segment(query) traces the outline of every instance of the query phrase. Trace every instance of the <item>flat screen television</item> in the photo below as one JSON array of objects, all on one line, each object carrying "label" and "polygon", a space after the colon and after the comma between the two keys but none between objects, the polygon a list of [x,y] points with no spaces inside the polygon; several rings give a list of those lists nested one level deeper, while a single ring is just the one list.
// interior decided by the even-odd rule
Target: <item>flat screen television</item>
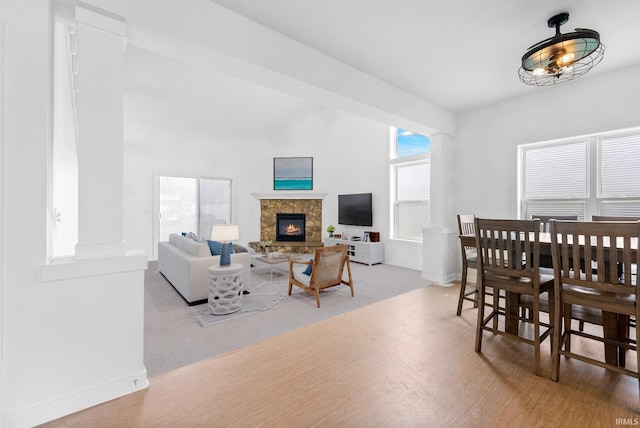
[{"label": "flat screen television", "polygon": [[372,226],[372,193],[363,193],[361,194],[354,194],[338,195],[338,223],[343,225],[366,226]]}]

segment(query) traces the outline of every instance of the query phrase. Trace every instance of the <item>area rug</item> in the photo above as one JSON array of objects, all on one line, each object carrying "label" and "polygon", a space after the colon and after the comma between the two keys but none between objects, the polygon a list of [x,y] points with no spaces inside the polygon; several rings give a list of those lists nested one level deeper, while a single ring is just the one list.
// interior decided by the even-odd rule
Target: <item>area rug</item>
[{"label": "area rug", "polygon": [[[203,327],[207,327],[236,318],[250,315],[254,313],[266,311],[271,309],[288,305],[294,304],[303,300],[311,299],[315,300],[315,296],[295,286],[290,297],[288,294],[288,276],[274,273],[272,281],[269,273],[266,274],[252,274],[252,283],[249,289],[249,294],[243,296],[242,309],[231,314],[223,315],[213,315],[208,310],[208,304],[204,304],[193,306],[189,308],[195,320]],[[338,292],[346,292],[350,297],[350,289],[346,286],[342,285],[326,289],[320,292],[320,299]],[[354,288],[358,285],[354,281]]]}]

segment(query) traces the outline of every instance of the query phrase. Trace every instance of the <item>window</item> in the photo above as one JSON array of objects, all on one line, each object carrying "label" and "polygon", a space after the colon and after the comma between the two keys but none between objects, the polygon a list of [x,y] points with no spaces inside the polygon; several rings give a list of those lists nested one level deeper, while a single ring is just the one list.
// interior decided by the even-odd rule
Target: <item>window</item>
[{"label": "window", "polygon": [[391,128],[392,154],[390,163],[391,173],[392,221],[393,229],[391,234],[393,238],[400,239],[422,241],[422,228],[428,226],[430,218],[430,141],[428,137],[417,134],[401,129]]},{"label": "window", "polygon": [[50,248],[48,248],[48,260],[57,257],[73,255],[78,241],[78,166],[76,134],[75,99],[76,90],[73,77],[72,66],[75,53],[75,32],[73,28],[56,20],[54,28],[53,95],[53,132],[52,137],[50,179],[51,183]]},{"label": "window", "polygon": [[193,177],[159,176],[158,187],[159,228],[158,241],[167,241],[171,233],[193,232],[202,239],[209,239],[213,224],[231,223],[231,179],[220,179]]},{"label": "window", "polygon": [[522,218],[529,218],[533,215],[577,215],[580,220],[590,220],[592,215],[629,216],[640,216],[640,134],[640,129],[592,135],[580,138],[520,146],[520,214]]}]

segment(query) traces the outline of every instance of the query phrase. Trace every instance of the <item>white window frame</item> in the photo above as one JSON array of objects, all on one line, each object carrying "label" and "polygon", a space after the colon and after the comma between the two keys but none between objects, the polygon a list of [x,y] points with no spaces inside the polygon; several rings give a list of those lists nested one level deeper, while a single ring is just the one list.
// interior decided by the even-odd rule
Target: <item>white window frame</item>
[{"label": "white window frame", "polygon": [[[431,208],[430,193],[429,189],[429,198],[410,200],[398,200],[397,195],[398,194],[397,187],[398,183],[397,174],[398,169],[402,167],[421,164],[431,164],[431,153],[401,157],[397,157],[397,143],[396,138],[397,132],[397,128],[391,127],[390,132],[391,145],[390,162],[390,235],[392,240],[416,242],[423,242],[422,233],[415,237],[406,237],[398,236],[398,230],[399,228],[397,216],[397,210],[400,204],[426,202],[429,206],[429,213]],[[430,215],[426,220],[425,227],[429,225]]]},{"label": "white window frame", "polygon": [[[228,177],[215,177],[204,175],[197,175],[186,173],[173,173],[155,172],[153,180],[154,185],[153,194],[154,211],[153,220],[154,221],[153,228],[153,257],[157,259],[157,248],[159,240],[160,218],[160,206],[159,195],[160,189],[159,187],[160,177],[174,177],[196,179],[197,181],[197,190],[198,200],[199,202],[200,188],[200,179],[229,181],[230,185],[230,211],[229,216],[231,223],[235,223],[235,194],[235,179]],[[200,215],[198,214],[196,222],[199,228],[200,224]]]},{"label": "white window frame", "polygon": [[[607,215],[618,216],[622,215],[635,216],[640,216],[640,194],[623,197],[604,197],[601,192],[602,170],[602,140],[609,138],[633,135],[640,135],[640,128],[632,128],[616,131],[612,131],[544,142],[518,145],[518,218],[529,218],[535,209],[530,209],[531,206],[538,206],[537,214],[545,214],[545,209],[549,213],[561,215],[578,215],[578,220],[590,221],[593,215]],[[528,198],[526,194],[526,178],[525,163],[527,150],[573,143],[585,140],[587,147],[586,153],[587,169],[586,196],[582,198],[573,197],[543,198]]]}]

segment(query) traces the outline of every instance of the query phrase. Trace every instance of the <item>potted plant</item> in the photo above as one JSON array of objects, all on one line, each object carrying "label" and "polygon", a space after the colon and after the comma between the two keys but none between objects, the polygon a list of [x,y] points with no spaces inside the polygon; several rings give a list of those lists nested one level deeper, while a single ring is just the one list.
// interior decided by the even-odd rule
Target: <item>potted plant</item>
[{"label": "potted plant", "polygon": [[333,225],[329,225],[326,230],[327,230],[328,234],[329,232],[329,237],[333,237],[333,234],[335,230],[335,227]]},{"label": "potted plant", "polygon": [[268,254],[269,248],[271,246],[272,242],[271,240],[261,240],[259,243],[260,248],[263,253]]}]

